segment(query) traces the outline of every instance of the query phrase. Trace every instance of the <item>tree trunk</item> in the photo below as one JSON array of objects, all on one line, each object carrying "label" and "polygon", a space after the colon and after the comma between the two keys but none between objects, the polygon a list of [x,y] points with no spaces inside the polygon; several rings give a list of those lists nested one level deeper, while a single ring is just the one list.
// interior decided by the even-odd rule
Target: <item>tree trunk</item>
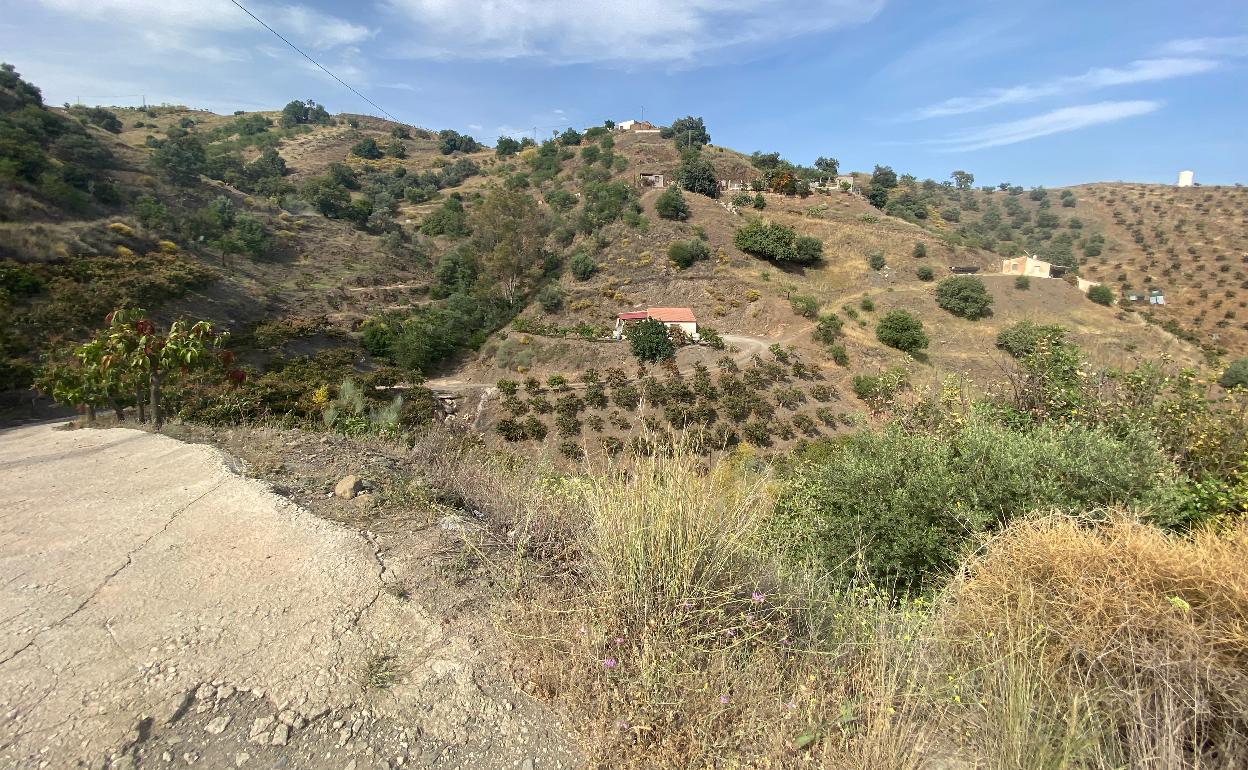
[{"label": "tree trunk", "polygon": [[151,419],[156,430],[160,430],[163,425],[164,417],[163,411],[161,405],[161,376],[153,373],[150,380],[150,403]]},{"label": "tree trunk", "polygon": [[94,405],[88,403],[85,406],[86,423],[91,424],[96,421],[95,409]]},{"label": "tree trunk", "polygon": [[140,424],[146,421],[145,410],[145,402],[142,385],[141,384],[136,386],[136,390],[135,394],[136,402],[137,419]]},{"label": "tree trunk", "polygon": [[124,422],[125,420],[124,408],[115,397],[110,397],[109,401],[114,411],[116,420],[119,422]]}]

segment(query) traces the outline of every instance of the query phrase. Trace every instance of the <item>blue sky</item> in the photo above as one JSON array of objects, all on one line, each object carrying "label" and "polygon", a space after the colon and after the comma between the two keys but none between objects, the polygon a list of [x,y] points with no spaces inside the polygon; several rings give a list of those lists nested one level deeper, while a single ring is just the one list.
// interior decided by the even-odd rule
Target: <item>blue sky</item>
[{"label": "blue sky", "polygon": [[[1057,185],[1108,180],[1172,182],[1178,170],[1191,168],[1201,183],[1248,182],[1248,9],[1242,0],[1097,2],[859,0],[359,0],[355,2],[239,0],[393,115],[418,126],[462,130],[490,143],[499,135],[587,126],[636,116],[662,123],[687,114],[704,116],[715,143],[741,150],[778,151],[794,162],[811,163],[819,154],[840,158],[843,169],[868,170],[878,162],[918,176],[945,179],[953,168],[971,170],[978,182]],[[126,104],[145,98],[223,111],[277,108],[292,98],[316,98],[334,111],[375,112],[224,0],[27,0],[10,4],[0,21],[0,55],[43,89],[48,101]]]}]

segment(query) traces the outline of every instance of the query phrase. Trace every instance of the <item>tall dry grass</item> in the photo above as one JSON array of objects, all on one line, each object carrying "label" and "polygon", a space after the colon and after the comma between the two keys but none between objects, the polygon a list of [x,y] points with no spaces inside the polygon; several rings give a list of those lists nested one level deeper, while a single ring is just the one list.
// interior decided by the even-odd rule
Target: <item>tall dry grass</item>
[{"label": "tall dry grass", "polygon": [[1122,514],[1098,515],[1099,524],[1058,516],[1018,521],[988,542],[947,587],[927,598],[903,599],[863,586],[847,588],[783,563],[765,533],[772,506],[772,480],[746,463],[673,454],[564,476],[465,444],[417,446],[443,479],[446,496],[483,509],[513,534],[510,591],[502,628],[511,639],[518,684],[561,709],[586,738],[591,766],[619,768],[988,768],[995,770],[1248,768],[1248,525],[1188,537],[1170,536]]},{"label": "tall dry grass", "polygon": [[1221,531],[1204,531],[1189,539],[1166,533],[1119,513],[1106,525],[1092,526],[1064,515],[1020,522],[996,537],[950,588],[937,615],[939,636],[949,649],[951,663],[988,696],[994,695],[1001,668],[1023,667],[1010,686],[1026,683],[1038,699],[1026,714],[1013,714],[1009,708],[985,709],[975,728],[986,737],[1007,734],[1029,718],[1047,722],[1030,736],[1011,737],[1006,748],[1018,756],[1037,747],[1031,737],[1039,733],[1050,750],[1064,739],[1068,743],[1056,755],[1095,767],[1170,768],[1248,768],[1248,527],[1241,523]]}]

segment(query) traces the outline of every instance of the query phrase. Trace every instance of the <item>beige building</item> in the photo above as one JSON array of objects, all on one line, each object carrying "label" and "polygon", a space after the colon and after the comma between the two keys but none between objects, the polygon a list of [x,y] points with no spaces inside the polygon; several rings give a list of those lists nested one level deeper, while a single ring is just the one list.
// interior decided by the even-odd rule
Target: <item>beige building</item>
[{"label": "beige building", "polygon": [[1053,277],[1053,264],[1028,256],[1021,256],[1003,260],[1002,273],[1012,275],[1045,278]]},{"label": "beige building", "polygon": [[1101,285],[1100,282],[1088,280],[1086,279],[1077,277],[1077,286],[1080,291],[1086,294],[1092,287]]}]

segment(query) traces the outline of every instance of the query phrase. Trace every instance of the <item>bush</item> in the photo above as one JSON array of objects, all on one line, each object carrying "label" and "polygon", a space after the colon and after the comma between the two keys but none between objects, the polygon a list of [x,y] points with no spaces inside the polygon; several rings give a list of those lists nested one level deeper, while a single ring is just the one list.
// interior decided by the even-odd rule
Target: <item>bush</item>
[{"label": "bush", "polygon": [[939,306],[954,315],[971,320],[979,319],[989,314],[993,299],[980,278],[968,275],[960,275],[947,278],[939,283],[936,290],[936,301]]},{"label": "bush", "polygon": [[1030,280],[1028,276],[1020,276],[1015,277],[1014,285],[1017,290],[1029,290],[1030,286]]},{"label": "bush", "polygon": [[499,379],[496,384],[497,389],[505,396],[515,396],[517,393],[519,388],[519,384],[513,380],[505,379]]},{"label": "bush", "polygon": [[813,559],[847,582],[857,577],[860,568],[878,585],[901,591],[918,591],[938,580],[975,544],[975,536],[1034,510],[1081,510],[1116,503],[1146,503],[1159,498],[1167,481],[1165,460],[1155,445],[1136,437],[1116,438],[1106,431],[1076,427],[1043,426],[1023,433],[979,419],[972,419],[947,435],[907,431],[896,425],[861,432],[828,448],[817,462],[797,465],[777,504],[773,532],[796,559]]},{"label": "bush", "polygon": [[927,348],[929,341],[921,321],[906,310],[894,310],[885,315],[878,323],[876,329],[876,336],[882,343],[899,350],[910,353]]},{"label": "bush", "polygon": [[759,210],[765,209],[766,205],[766,201],[761,192],[755,194],[752,204],[754,209]]},{"label": "bush", "polygon": [[886,267],[886,259],[882,253],[877,252],[869,255],[868,260],[869,267],[873,270],[879,271]]},{"label": "bush", "polygon": [[849,361],[847,352],[843,345],[838,343],[829,347],[829,355],[838,366],[844,367],[848,365]]},{"label": "bush", "polygon": [[934,272],[932,268],[927,266],[922,266],[916,269],[916,276],[922,281],[930,281],[934,279]]},{"label": "bush", "polygon": [[781,224],[756,219],[737,230],[734,236],[734,244],[744,252],[773,261],[809,265],[818,261],[822,253],[822,242],[812,237],[806,236],[798,237],[793,229]]},{"label": "bush", "polygon": [[589,279],[597,270],[597,263],[586,251],[578,251],[571,259],[569,263],[569,267],[573,275],[577,280],[584,281]]},{"label": "bush", "polygon": [[912,254],[916,258],[925,258],[927,255],[927,249],[925,243],[920,241],[915,243]]},{"label": "bush", "polygon": [[352,146],[351,153],[359,157],[367,159],[379,159],[384,155],[374,138],[369,137],[364,139]]},{"label": "bush", "polygon": [[1109,287],[1102,284],[1099,284],[1090,288],[1087,293],[1088,299],[1095,303],[1106,306],[1112,305],[1115,300],[1115,296],[1113,292]]},{"label": "bush", "polygon": [[548,285],[541,290],[537,296],[537,300],[545,313],[552,314],[559,312],[563,308],[564,302],[564,293],[561,288],[555,285]]},{"label": "bush", "polygon": [[634,355],[642,362],[652,362],[667,359],[673,357],[675,353],[675,346],[668,334],[667,327],[661,322],[651,319],[633,323],[626,327],[625,334],[629,341]]},{"label": "bush", "polygon": [[656,211],[661,218],[678,221],[686,220],[689,216],[690,210],[681,190],[678,186],[673,185],[668,187],[660,194],[655,203]]},{"label": "bush", "polygon": [[996,346],[1015,358],[1020,359],[1034,352],[1042,341],[1052,345],[1059,344],[1064,341],[1066,329],[1059,325],[1043,325],[1024,320],[1003,329],[997,335]]},{"label": "bush", "polygon": [[685,269],[691,266],[696,262],[708,259],[710,255],[709,248],[705,242],[696,238],[691,240],[674,242],[668,249],[668,258],[681,269]]},{"label": "bush", "polygon": [[805,295],[792,295],[790,298],[790,305],[793,312],[800,316],[807,318],[812,318],[817,315],[819,307],[818,301],[813,297]]},{"label": "bush", "polygon": [[834,313],[820,316],[815,329],[812,332],[812,339],[826,345],[830,345],[834,344],[836,339],[841,333],[843,326],[843,321]]},{"label": "bush", "polygon": [[1219,383],[1223,388],[1242,387],[1248,387],[1248,358],[1241,358],[1232,362],[1224,371],[1219,379]]}]

